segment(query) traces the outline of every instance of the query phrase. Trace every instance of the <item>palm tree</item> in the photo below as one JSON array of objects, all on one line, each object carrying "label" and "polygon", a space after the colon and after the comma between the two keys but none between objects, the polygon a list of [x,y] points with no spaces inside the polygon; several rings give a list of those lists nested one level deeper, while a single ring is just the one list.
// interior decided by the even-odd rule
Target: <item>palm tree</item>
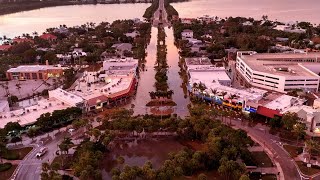
[{"label": "palm tree", "polygon": [[16,85],[16,89],[18,90],[20,97],[21,98],[22,98],[21,93],[20,91],[21,87],[20,81],[18,81],[18,83]]},{"label": "palm tree", "polygon": [[306,149],[309,155],[308,163],[309,162],[310,164],[311,156],[312,152],[316,150],[317,152],[319,149],[319,144],[315,141],[311,139],[309,141],[308,139],[305,143]]},{"label": "palm tree", "polygon": [[303,139],[306,133],[305,132],[305,125],[300,123],[296,124],[293,126],[293,128],[292,132],[295,134],[296,134],[297,138],[297,143],[298,145],[298,140],[301,139]]}]

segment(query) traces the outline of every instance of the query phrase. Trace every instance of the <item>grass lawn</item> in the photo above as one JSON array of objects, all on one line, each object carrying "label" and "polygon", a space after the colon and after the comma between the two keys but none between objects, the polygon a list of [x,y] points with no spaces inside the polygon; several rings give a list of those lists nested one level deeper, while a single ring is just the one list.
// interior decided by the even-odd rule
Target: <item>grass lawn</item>
[{"label": "grass lawn", "polygon": [[296,157],[300,154],[301,154],[303,150],[302,147],[297,147],[289,145],[283,145],[284,149],[289,153],[292,158]]},{"label": "grass lawn", "polygon": [[252,156],[256,163],[258,167],[273,167],[273,164],[271,160],[265,152],[251,152]]},{"label": "grass lawn", "polygon": [[298,165],[301,172],[307,175],[311,175],[310,176],[312,175],[320,172],[320,169],[314,168],[315,167],[308,168],[306,164],[307,163],[305,163],[301,161],[296,161],[297,165]]},{"label": "grass lawn", "polygon": [[11,150],[9,151],[13,151],[11,152],[15,153],[19,155],[19,159],[21,160],[34,148],[30,147],[26,147],[24,148]]},{"label": "grass lawn", "polygon": [[0,179],[5,179],[3,180],[8,179],[10,178],[17,167],[17,165],[12,165],[12,166],[9,170],[2,172],[0,172],[0,176],[1,178]]},{"label": "grass lawn", "polygon": [[34,148],[30,147],[26,147],[24,148],[16,149],[12,149],[8,150],[8,152],[3,155],[4,160],[5,159],[12,160],[21,160]]}]

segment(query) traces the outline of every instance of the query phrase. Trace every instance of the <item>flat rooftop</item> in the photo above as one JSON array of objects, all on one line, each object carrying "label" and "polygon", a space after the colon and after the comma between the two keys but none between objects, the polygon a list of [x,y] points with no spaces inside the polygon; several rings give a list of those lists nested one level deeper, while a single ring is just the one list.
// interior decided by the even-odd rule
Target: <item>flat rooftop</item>
[{"label": "flat rooftop", "polygon": [[62,101],[70,105],[79,104],[79,103],[83,103],[84,100],[80,97],[72,93],[66,91],[60,88],[59,88],[49,91],[49,97],[52,97],[60,100],[61,101]]},{"label": "flat rooftop", "polygon": [[[94,83],[89,86],[88,85],[87,81],[78,81],[78,83],[75,88],[75,91],[71,92],[76,95],[81,97],[86,100],[89,100],[103,95],[109,97],[113,97],[122,93],[129,89],[130,89],[132,83],[135,76],[133,73],[129,73],[131,74],[119,75],[109,76],[105,77],[105,81],[103,82]],[[94,75],[87,74],[87,76],[92,76]],[[92,77],[87,77],[88,79],[92,79]]]},{"label": "flat rooftop", "polygon": [[187,66],[192,65],[212,65],[211,60],[209,58],[205,58],[201,57],[199,58],[185,58],[185,62]]},{"label": "flat rooftop", "polygon": [[62,67],[53,66],[49,65],[22,65],[24,66],[19,66],[15,68],[11,68],[6,72],[13,72],[11,73],[18,72],[34,72],[43,71],[51,69],[62,69]]},{"label": "flat rooftop", "polygon": [[204,82],[209,82],[213,83],[217,82],[217,84],[219,80],[227,81],[231,81],[229,77],[226,73],[226,72],[222,70],[214,71],[209,71],[202,70],[204,71],[198,70],[190,70],[190,75],[193,80]]},{"label": "flat rooftop", "polygon": [[304,100],[294,97],[286,95],[281,95],[281,96],[266,104],[264,106],[270,109],[278,110],[282,111],[287,108],[289,108],[293,106],[299,106],[303,104],[304,102]]},{"label": "flat rooftop", "polygon": [[262,54],[256,53],[257,54],[245,55],[241,55],[239,56],[249,67],[255,71],[258,71],[287,77],[298,76],[312,76],[319,77],[318,75],[310,71],[302,65],[309,62],[304,62],[301,60],[315,60],[316,62],[320,61],[320,53],[260,53]]},{"label": "flat rooftop", "polygon": [[37,119],[38,118],[43,114],[47,113],[51,113],[56,110],[60,110],[65,109],[71,107],[70,105],[64,104],[60,101],[54,98],[48,98],[50,99],[45,99],[41,100],[35,105],[22,109],[6,112],[4,112],[0,113],[0,128],[4,128],[5,125],[9,122],[17,122],[22,126],[23,126],[35,123]]},{"label": "flat rooftop", "polygon": [[[267,91],[255,88],[242,89],[238,89],[222,85],[217,81],[219,79],[214,77],[216,75],[212,75],[212,73],[204,74],[197,72],[190,72],[190,76],[189,83],[192,87],[193,83],[204,83],[207,88],[206,92],[209,94],[212,94],[212,90],[216,90],[219,93],[223,92],[227,92],[229,96],[230,95],[236,95],[240,97],[240,99],[245,100],[249,100],[256,101],[260,100]],[[230,78],[225,77],[225,78],[230,80]]]}]

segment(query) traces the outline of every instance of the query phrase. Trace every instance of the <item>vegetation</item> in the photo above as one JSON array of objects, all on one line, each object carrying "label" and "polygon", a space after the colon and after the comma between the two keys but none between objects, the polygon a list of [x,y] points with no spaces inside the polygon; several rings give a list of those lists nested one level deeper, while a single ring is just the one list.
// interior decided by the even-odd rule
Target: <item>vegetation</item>
[{"label": "vegetation", "polygon": [[303,148],[302,147],[298,147],[289,145],[283,145],[284,149],[289,153],[292,158],[295,158],[296,157],[303,152]]},{"label": "vegetation", "polygon": [[298,166],[301,172],[304,174],[311,176],[320,172],[320,170],[317,166],[313,166],[310,168],[307,167],[307,164],[301,161],[296,161],[296,163]]},{"label": "vegetation", "polygon": [[[218,121],[211,120],[216,115],[206,112],[202,106],[196,106],[190,109],[191,114],[191,118],[182,119],[173,117],[165,119],[161,121],[157,118],[151,116],[147,116],[132,117],[130,110],[121,109],[109,115],[103,122],[103,127],[110,131],[122,131],[127,132],[134,131],[141,132],[143,128],[147,132],[152,132],[159,131],[160,129],[172,132],[177,132],[180,138],[188,140],[197,140],[206,144],[206,149],[199,151],[195,151],[187,148],[182,151],[175,153],[171,153],[168,160],[158,169],[153,169],[151,164],[147,162],[143,167],[130,167],[125,165],[123,169],[116,169],[112,171],[114,179],[134,179],[138,178],[145,179],[170,179],[184,175],[189,176],[204,170],[217,170],[221,175],[227,179],[239,179],[241,175],[245,173],[245,165],[237,161],[238,157],[248,164],[253,160],[247,148],[248,144],[253,144],[253,141],[248,137],[244,131],[240,130],[235,130],[222,124]],[[113,121],[108,120],[113,119]]]},{"label": "vegetation", "polygon": [[10,163],[2,163],[4,164],[0,164],[0,172],[6,171],[10,169],[12,166],[12,164]]},{"label": "vegetation", "polygon": [[10,179],[10,178],[14,172],[17,167],[17,165],[12,165],[11,168],[5,171],[1,171],[3,172],[0,171],[0,176],[2,179]]},{"label": "vegetation", "polygon": [[143,16],[145,18],[150,20],[153,16],[153,15],[158,8],[159,6],[159,0],[154,0],[151,5],[151,6],[147,8]]}]

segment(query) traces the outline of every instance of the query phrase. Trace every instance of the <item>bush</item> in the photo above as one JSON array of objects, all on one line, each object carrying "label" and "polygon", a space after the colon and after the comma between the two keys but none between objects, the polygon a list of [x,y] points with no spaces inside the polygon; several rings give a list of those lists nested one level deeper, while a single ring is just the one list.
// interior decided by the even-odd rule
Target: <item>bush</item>
[{"label": "bush", "polygon": [[0,172],[6,171],[10,169],[12,166],[12,164],[10,163],[3,163],[5,164],[0,164]]}]

